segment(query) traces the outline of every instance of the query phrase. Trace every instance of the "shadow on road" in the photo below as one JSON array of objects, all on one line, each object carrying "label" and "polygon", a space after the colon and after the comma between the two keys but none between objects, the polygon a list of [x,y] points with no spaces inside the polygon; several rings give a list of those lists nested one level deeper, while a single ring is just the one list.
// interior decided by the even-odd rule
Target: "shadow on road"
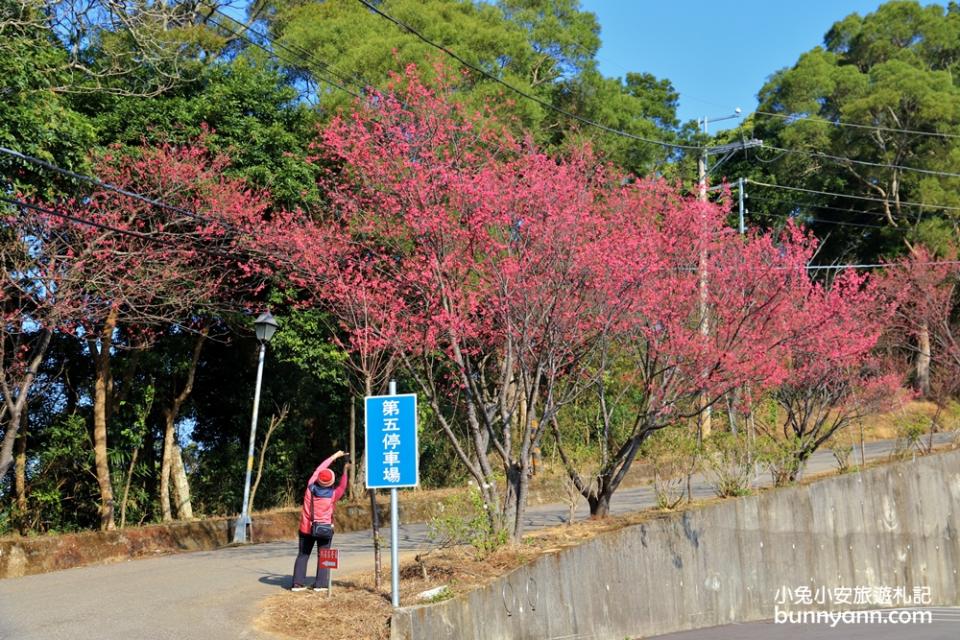
[{"label": "shadow on road", "polygon": [[292,576],[280,574],[268,574],[257,579],[260,583],[283,588],[290,588],[292,585]]}]

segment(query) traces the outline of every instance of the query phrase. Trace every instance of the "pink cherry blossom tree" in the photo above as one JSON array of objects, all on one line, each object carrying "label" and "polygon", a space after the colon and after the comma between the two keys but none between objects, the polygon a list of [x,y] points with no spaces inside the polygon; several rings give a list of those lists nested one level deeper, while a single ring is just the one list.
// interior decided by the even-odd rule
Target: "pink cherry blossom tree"
[{"label": "pink cherry blossom tree", "polygon": [[782,320],[789,336],[785,377],[771,392],[785,414],[782,432],[785,456],[773,468],[775,483],[781,484],[795,480],[809,457],[836,433],[864,415],[888,408],[897,400],[902,380],[901,373],[890,369],[874,350],[889,318],[891,308],[879,295],[878,288],[863,274],[845,272],[836,276],[828,286],[811,280],[798,295]]},{"label": "pink cherry blossom tree", "polygon": [[878,286],[879,291],[892,310],[885,332],[885,342],[899,353],[906,354],[906,360],[916,364],[917,375],[913,381],[917,390],[937,403],[938,411],[931,424],[931,438],[940,414],[950,399],[956,397],[960,387],[960,331],[956,323],[957,287],[960,270],[952,261],[937,257],[924,247],[919,245],[912,248],[910,254],[886,267]]},{"label": "pink cherry blossom tree", "polygon": [[[514,139],[496,123],[465,112],[455,102],[420,85],[413,69],[397,81],[396,93],[381,95],[326,128],[317,147],[318,159],[333,167],[325,184],[334,214],[312,231],[304,231],[303,264],[309,264],[325,287],[321,294],[348,334],[355,352],[386,346],[396,354],[432,409],[433,417],[482,491],[496,525],[519,537],[533,455],[553,414],[560,410],[593,372],[585,365],[612,321],[611,308],[624,306],[604,283],[602,253],[613,246],[609,235],[619,230],[619,221],[608,213],[607,201],[619,196],[620,182],[585,151],[559,162],[538,152],[531,143]],[[369,301],[361,317],[355,312],[357,301]],[[502,493],[495,480],[499,474],[506,478]]]},{"label": "pink cherry blossom tree", "polygon": [[[735,389],[748,384],[764,389],[786,378],[785,360],[795,332],[784,321],[810,283],[804,267],[813,250],[812,241],[794,228],[778,239],[768,234],[740,237],[724,225],[724,212],[720,207],[679,197],[662,184],[656,189],[634,190],[619,208],[638,213],[622,219],[624,238],[615,240],[617,247],[628,246],[629,238],[645,238],[646,245],[633,252],[608,251],[608,266],[624,260],[624,267],[610,271],[606,279],[618,298],[629,302],[629,309],[612,329],[597,368],[605,372],[592,387],[599,409],[592,429],[600,448],[595,472],[588,477],[575,468],[561,441],[559,424],[553,424],[559,451],[570,476],[590,506],[591,516],[602,517],[608,513],[611,498],[632,466],[643,442],[657,430],[695,418],[704,410]],[[699,267],[702,255],[710,276],[705,303],[710,317],[709,331],[703,332]],[[627,262],[624,257],[633,255],[634,263]]]}]

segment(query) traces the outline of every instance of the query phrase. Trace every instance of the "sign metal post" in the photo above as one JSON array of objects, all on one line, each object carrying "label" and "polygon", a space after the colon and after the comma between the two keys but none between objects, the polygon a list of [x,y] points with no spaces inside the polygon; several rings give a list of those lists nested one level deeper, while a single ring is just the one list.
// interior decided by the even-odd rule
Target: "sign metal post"
[{"label": "sign metal post", "polygon": [[417,432],[417,410],[415,394],[396,394],[396,381],[390,380],[389,395],[365,397],[365,437],[366,485],[368,489],[389,488],[391,509],[391,573],[392,603],[394,607],[399,607],[399,537],[398,488],[415,487],[419,482],[419,462]]}]

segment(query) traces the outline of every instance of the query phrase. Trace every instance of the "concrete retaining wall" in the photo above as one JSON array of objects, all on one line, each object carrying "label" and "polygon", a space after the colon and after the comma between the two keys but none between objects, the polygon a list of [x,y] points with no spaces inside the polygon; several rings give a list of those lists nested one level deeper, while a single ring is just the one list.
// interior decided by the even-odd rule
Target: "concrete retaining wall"
[{"label": "concrete retaining wall", "polygon": [[958,575],[960,567],[960,450],[819,481],[810,485],[777,490],[663,517],[602,536],[580,546],[548,555],[475,592],[438,604],[401,609],[392,617],[393,640],[616,639],[647,636],[729,623],[772,618],[778,590],[784,587],[879,587],[929,587],[933,605],[958,605]]}]

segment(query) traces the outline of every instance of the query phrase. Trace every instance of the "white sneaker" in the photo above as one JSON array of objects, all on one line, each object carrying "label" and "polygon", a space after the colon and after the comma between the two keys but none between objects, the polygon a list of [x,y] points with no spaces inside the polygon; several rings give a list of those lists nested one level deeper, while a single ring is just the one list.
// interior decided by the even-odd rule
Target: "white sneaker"
[{"label": "white sneaker", "polygon": [[303,591],[307,589],[307,587],[298,584],[294,584],[290,589],[292,592],[296,592]]}]

